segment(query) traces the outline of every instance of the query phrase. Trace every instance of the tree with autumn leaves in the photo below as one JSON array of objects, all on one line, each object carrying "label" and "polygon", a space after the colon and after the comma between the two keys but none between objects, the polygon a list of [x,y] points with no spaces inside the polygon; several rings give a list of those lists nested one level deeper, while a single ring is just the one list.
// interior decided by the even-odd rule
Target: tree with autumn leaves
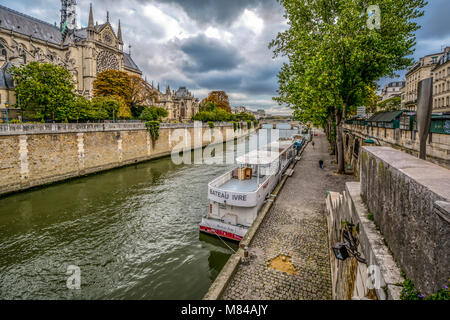
[{"label": "tree with autumn leaves", "polygon": [[94,82],[94,95],[96,98],[103,97],[113,97],[123,103],[120,109],[119,117],[124,118],[138,118],[146,106],[150,102],[155,102],[156,96],[154,92],[146,82],[141,77],[134,75],[130,75],[125,72],[114,70],[108,70],[97,74],[97,78]]},{"label": "tree with autumn leaves", "polygon": [[223,109],[227,112],[231,113],[231,109],[228,96],[225,92],[226,91],[213,91],[209,93],[209,95],[200,102],[200,109],[202,112],[202,107],[212,103],[219,108]]}]

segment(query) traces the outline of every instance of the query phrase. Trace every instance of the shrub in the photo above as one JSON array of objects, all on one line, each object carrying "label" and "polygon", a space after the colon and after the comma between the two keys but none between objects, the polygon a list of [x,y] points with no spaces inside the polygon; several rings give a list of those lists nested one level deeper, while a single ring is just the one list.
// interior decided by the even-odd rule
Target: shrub
[{"label": "shrub", "polygon": [[209,120],[208,124],[211,129],[214,128],[214,122],[210,121]]},{"label": "shrub", "polygon": [[402,275],[405,279],[401,293],[401,299],[404,300],[450,300],[450,291],[448,287],[449,286],[445,286],[437,292],[429,295],[421,294],[415,287],[415,286],[411,280],[407,278],[404,272],[402,272]]},{"label": "shrub", "polygon": [[139,117],[140,120],[147,121],[153,121],[157,120],[157,116],[155,110],[151,108],[145,108],[142,112]]},{"label": "shrub", "polygon": [[152,106],[148,107],[145,107],[141,113],[139,117],[140,120],[147,121],[161,121],[163,117],[164,118],[168,116],[168,112],[164,108]]},{"label": "shrub", "polygon": [[127,119],[131,118],[131,113],[129,107],[125,103],[122,98],[118,97],[108,96],[110,97],[98,97],[94,98],[91,102],[91,111],[90,118],[101,120],[108,119]]},{"label": "shrub", "polygon": [[157,140],[159,137],[159,129],[160,125],[159,121],[147,121],[145,124],[147,129],[150,133],[151,137],[155,140]]}]

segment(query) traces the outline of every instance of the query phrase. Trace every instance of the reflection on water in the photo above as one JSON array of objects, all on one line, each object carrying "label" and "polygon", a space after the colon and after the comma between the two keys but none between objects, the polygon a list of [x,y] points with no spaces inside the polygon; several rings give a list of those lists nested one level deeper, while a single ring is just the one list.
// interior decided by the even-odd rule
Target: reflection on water
[{"label": "reflection on water", "polygon": [[[218,239],[198,234],[202,214],[208,209],[207,182],[228,169],[230,165],[175,165],[168,157],[70,181],[0,199],[0,299],[201,299],[231,254],[231,250]],[[69,290],[66,286],[68,265],[80,266],[81,272],[81,290]],[[237,244],[227,243],[236,250]]]}]

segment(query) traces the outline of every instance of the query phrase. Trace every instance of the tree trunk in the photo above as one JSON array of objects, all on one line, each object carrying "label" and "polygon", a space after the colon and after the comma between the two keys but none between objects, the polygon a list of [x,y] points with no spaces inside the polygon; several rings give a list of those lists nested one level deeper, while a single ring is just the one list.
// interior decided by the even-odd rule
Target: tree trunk
[{"label": "tree trunk", "polygon": [[342,116],[336,108],[336,110],[335,115],[336,113],[336,137],[337,153],[338,173],[341,174],[345,174],[344,152],[343,137],[343,120],[345,113],[346,106],[344,105]]},{"label": "tree trunk", "polygon": [[336,154],[335,149],[336,151],[336,145],[335,140],[333,137],[334,128],[334,124],[332,118],[326,121],[326,127],[327,139],[330,144],[330,155],[334,155]]}]

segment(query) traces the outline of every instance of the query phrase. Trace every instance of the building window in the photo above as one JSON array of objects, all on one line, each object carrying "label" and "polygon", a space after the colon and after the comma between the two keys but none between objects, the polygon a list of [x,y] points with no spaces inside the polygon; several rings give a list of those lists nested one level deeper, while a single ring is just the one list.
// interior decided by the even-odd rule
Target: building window
[{"label": "building window", "polygon": [[7,57],[7,52],[3,44],[0,42],[0,51],[1,55],[5,57],[5,61]]}]

